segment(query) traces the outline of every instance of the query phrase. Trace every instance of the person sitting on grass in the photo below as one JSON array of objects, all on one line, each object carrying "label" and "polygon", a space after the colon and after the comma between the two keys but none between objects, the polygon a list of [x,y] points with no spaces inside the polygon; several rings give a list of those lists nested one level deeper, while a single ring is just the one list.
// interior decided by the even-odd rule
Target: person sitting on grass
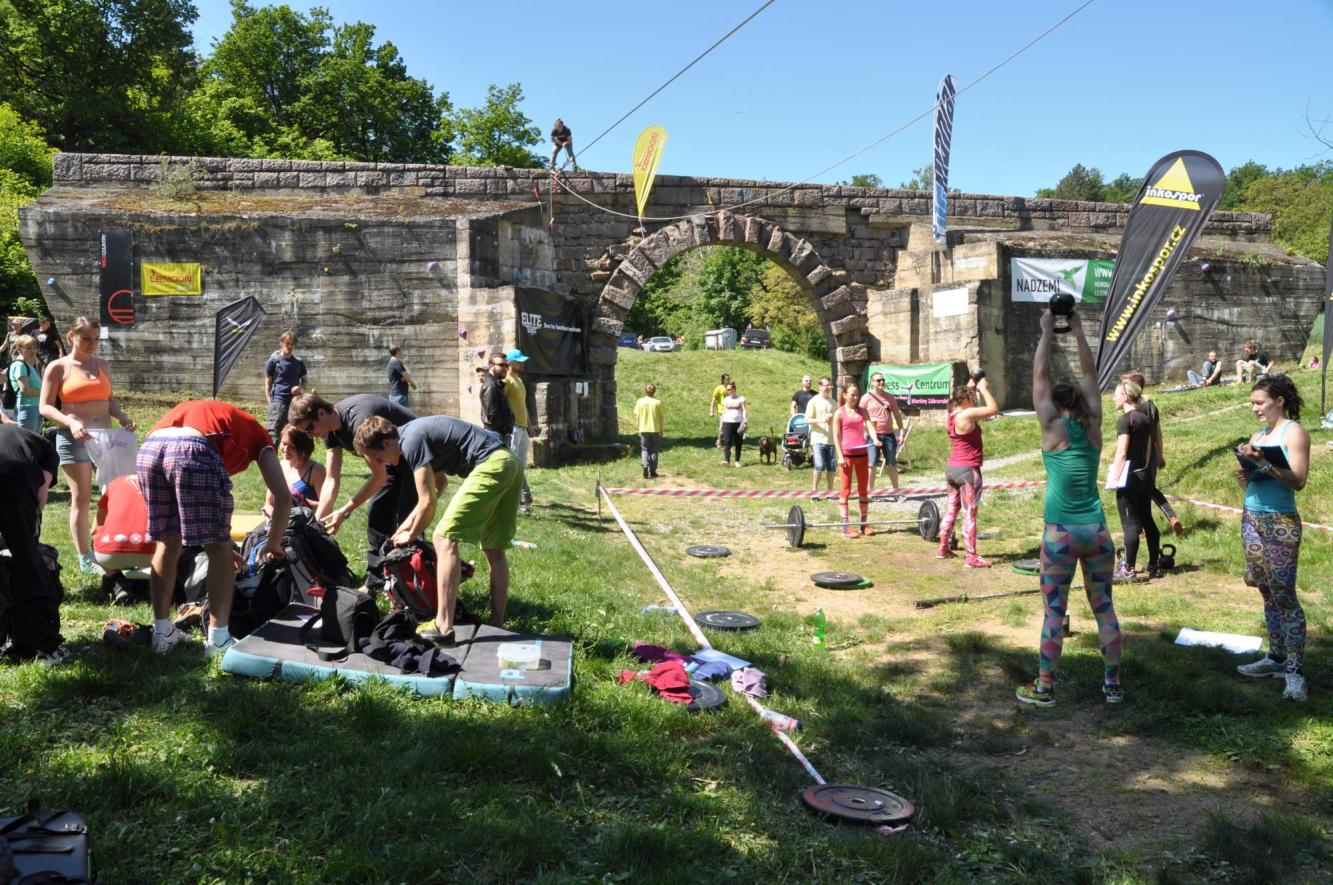
[{"label": "person sitting on grass", "polygon": [[[1303,525],[1295,501],[1295,493],[1305,487],[1309,473],[1310,435],[1299,423],[1302,400],[1294,383],[1284,375],[1270,375],[1256,382],[1250,394],[1251,411],[1263,425],[1237,452],[1253,467],[1242,467],[1234,474],[1245,492],[1240,532],[1246,566],[1245,583],[1258,588],[1264,602],[1264,617],[1269,638],[1269,654],[1258,661],[1236,668],[1244,676],[1284,678],[1284,699],[1302,702],[1308,698],[1303,666],[1306,641],[1306,617],[1295,591]],[[1281,468],[1269,461],[1261,447],[1278,447],[1289,466]]]},{"label": "person sitting on grass", "polygon": [[[853,382],[844,387],[840,397],[840,405],[833,419],[833,438],[839,466],[841,485],[839,508],[845,536],[851,538],[874,535],[876,530],[868,524],[868,493],[869,453],[874,445],[874,431],[867,413],[860,405],[860,391]],[[855,479],[859,501],[860,531],[849,525],[849,501],[853,475]]]},{"label": "person sitting on grass", "polygon": [[407,546],[422,535],[434,516],[438,505],[436,473],[463,478],[431,537],[437,553],[437,610],[433,627],[422,636],[444,648],[453,645],[455,608],[461,575],[459,542],[479,543],[487,559],[490,573],[491,626],[503,626],[509,585],[507,554],[516,530],[522,475],[517,461],[498,435],[462,420],[445,416],[422,417],[397,428],[385,418],[371,417],[361,423],[356,433],[355,448],[371,465],[399,468],[413,476],[417,497],[416,506],[391,537],[395,546]]},{"label": "person sitting on grass", "polygon": [[1042,432],[1041,451],[1046,474],[1040,582],[1044,598],[1044,616],[1039,645],[1039,674],[1036,681],[1016,688],[1019,702],[1046,707],[1055,705],[1055,669],[1062,652],[1069,591],[1078,565],[1082,563],[1085,591],[1098,626],[1098,638],[1104,665],[1103,690],[1107,703],[1120,703],[1124,698],[1120,669],[1122,638],[1112,599],[1112,580],[1115,550],[1099,495],[1098,473],[1102,444],[1101,394],[1095,363],[1081,323],[1072,317],[1067,321],[1075,334],[1081,378],[1077,386],[1063,381],[1052,386],[1048,375],[1054,324],[1054,315],[1047,309],[1041,316],[1041,336],[1036,351],[1033,375],[1033,403]]},{"label": "person sitting on grass", "polygon": [[1267,352],[1262,350],[1255,341],[1251,340],[1244,345],[1242,358],[1236,362],[1236,376],[1235,383],[1239,384],[1252,382],[1256,377],[1275,371],[1275,362]]},{"label": "person sitting on grass", "polygon": [[[295,506],[313,508],[318,505],[320,492],[326,478],[325,466],[313,458],[314,444],[312,437],[290,424],[283,428],[278,447],[281,467],[290,492],[291,500]],[[267,496],[264,513],[271,512],[273,497],[271,493]]]},{"label": "person sitting on grass", "polygon": [[1214,386],[1219,382],[1223,366],[1215,350],[1210,350],[1207,358],[1202,365],[1200,372],[1192,369],[1187,370],[1187,376],[1189,383],[1192,387]]}]

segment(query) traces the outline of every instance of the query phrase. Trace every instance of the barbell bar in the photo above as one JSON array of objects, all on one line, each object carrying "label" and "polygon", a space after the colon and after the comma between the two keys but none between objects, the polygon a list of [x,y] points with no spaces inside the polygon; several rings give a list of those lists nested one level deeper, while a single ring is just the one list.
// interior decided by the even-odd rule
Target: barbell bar
[{"label": "barbell bar", "polygon": [[[939,537],[940,515],[937,505],[932,501],[927,500],[922,502],[916,519],[879,520],[862,523],[849,521],[846,525],[886,526],[907,525],[915,525],[920,536],[926,541],[937,541]],[[798,504],[790,509],[785,523],[764,524],[763,528],[785,530],[791,547],[801,548],[806,530],[812,528],[821,528],[844,527],[844,522],[807,522],[803,510]]]}]

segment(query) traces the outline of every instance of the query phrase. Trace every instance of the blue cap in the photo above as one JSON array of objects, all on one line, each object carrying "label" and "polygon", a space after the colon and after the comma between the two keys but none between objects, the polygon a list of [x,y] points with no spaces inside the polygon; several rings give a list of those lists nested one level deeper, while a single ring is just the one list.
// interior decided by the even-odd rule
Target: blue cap
[{"label": "blue cap", "polygon": [[507,352],[505,355],[507,361],[521,363],[528,361],[529,357],[520,350],[516,348]]}]

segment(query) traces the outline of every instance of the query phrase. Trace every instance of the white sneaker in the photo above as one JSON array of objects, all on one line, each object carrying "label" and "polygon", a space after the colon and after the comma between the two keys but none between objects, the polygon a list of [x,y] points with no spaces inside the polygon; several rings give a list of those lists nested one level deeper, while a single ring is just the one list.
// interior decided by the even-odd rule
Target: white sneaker
[{"label": "white sneaker", "polygon": [[205,639],[204,652],[206,658],[220,657],[229,649],[238,643],[235,637],[229,637],[227,641],[219,645],[215,645],[207,638]]},{"label": "white sneaker", "polygon": [[56,666],[70,661],[73,657],[72,651],[66,645],[62,644],[49,653],[38,653],[34,659],[40,665],[49,667]]},{"label": "white sneaker", "polygon": [[187,634],[182,630],[173,628],[170,633],[159,635],[155,633],[152,638],[151,647],[154,652],[160,654],[166,654],[173,648],[186,642],[187,640]]},{"label": "white sneaker", "polygon": [[1306,701],[1308,696],[1305,677],[1301,674],[1293,671],[1285,673],[1285,680],[1286,686],[1282,698],[1302,702]]},{"label": "white sneaker", "polygon": [[1282,678],[1287,675],[1286,662],[1279,662],[1268,656],[1263,658],[1249,664],[1241,665],[1236,668],[1239,674],[1254,677],[1265,677]]},{"label": "white sneaker", "polygon": [[79,558],[78,566],[81,573],[85,574],[102,576],[106,573],[96,561],[93,554],[90,552]]}]

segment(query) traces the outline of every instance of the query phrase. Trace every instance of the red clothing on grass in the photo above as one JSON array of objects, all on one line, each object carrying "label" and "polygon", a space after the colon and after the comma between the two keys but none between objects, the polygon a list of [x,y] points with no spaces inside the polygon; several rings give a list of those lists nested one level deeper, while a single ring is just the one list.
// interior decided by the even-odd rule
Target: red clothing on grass
[{"label": "red clothing on grass", "polygon": [[150,432],[173,427],[187,427],[198,431],[204,435],[221,455],[228,474],[235,475],[244,471],[260,454],[265,448],[275,448],[273,441],[264,426],[247,412],[231,404],[214,400],[199,400],[181,403],[166,413]]}]

